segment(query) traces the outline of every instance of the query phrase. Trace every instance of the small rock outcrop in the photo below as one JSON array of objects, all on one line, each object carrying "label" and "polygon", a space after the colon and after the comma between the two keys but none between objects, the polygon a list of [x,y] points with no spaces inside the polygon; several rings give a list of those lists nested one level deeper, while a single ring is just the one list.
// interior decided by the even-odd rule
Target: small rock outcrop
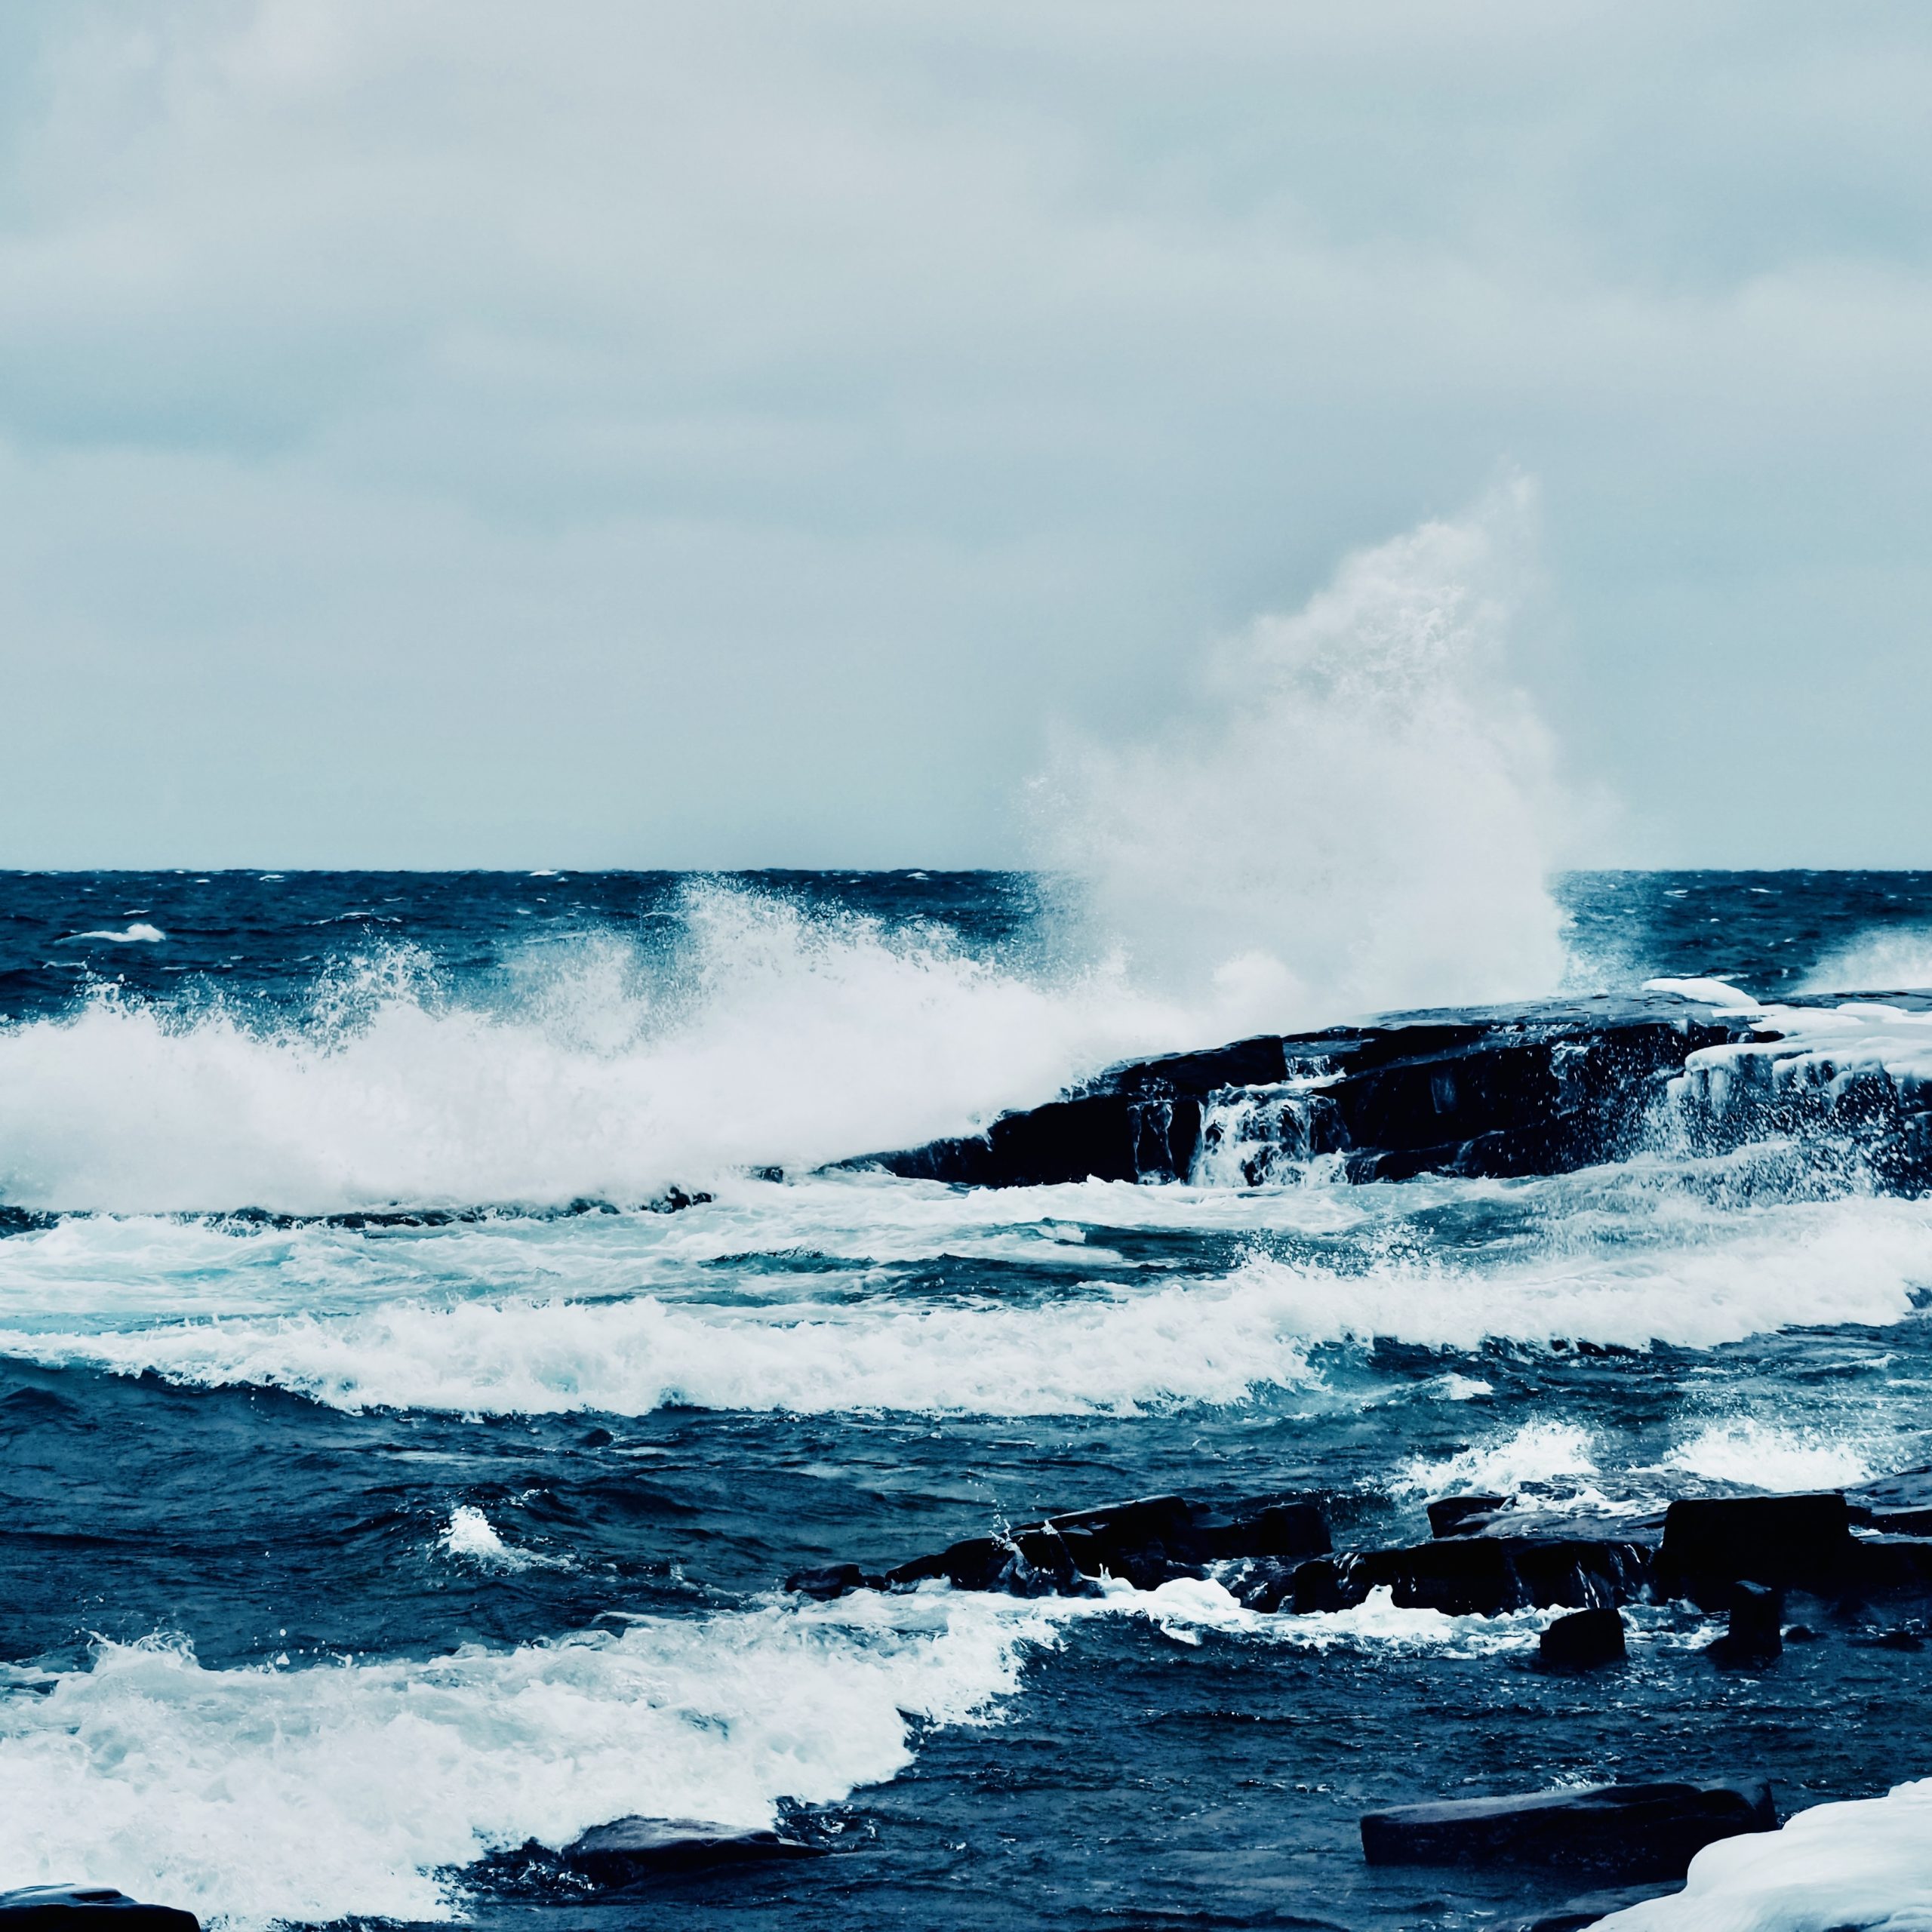
[{"label": "small rock outcrop", "polygon": [[1513,1863],[1580,1867],[1623,1882],[1681,1879],[1697,1851],[1722,1838],[1777,1829],[1777,1821],[1769,1783],[1717,1782],[1613,1785],[1407,1806],[1368,1814],[1360,1821],[1364,1857],[1371,1865]]},{"label": "small rock outcrop", "polygon": [[718,1865],[817,1856],[823,1847],[769,1829],[742,1829],[702,1820],[653,1819],[632,1815],[588,1830],[558,1855],[563,1868],[602,1887],[620,1887],[657,1874]]},{"label": "small rock outcrop", "polygon": [[1775,1661],[1782,1653],[1784,1598],[1783,1591],[1746,1580],[1733,1586],[1727,1632],[1708,1647],[1708,1654],[1721,1666],[1759,1668]]},{"label": "small rock outcrop", "polygon": [[1211,1562],[1238,1564],[1229,1586],[1238,1595],[1278,1607],[1279,1595],[1291,1589],[1295,1564],[1331,1547],[1327,1531],[1318,1506],[1299,1497],[1272,1496],[1248,1500],[1224,1518],[1180,1496],[1167,1495],[1054,1515],[1001,1534],[973,1538],[875,1573],[851,1563],[795,1573],[786,1580],[788,1590],[826,1600],[858,1589],[911,1589],[927,1580],[946,1580],[955,1588],[1026,1596],[1094,1595],[1109,1576],[1150,1589],[1174,1577],[1203,1577]]},{"label": "small rock outcrop", "polygon": [[1541,1669],[1558,1672],[1586,1670],[1624,1661],[1627,1654],[1623,1618],[1618,1609],[1608,1606],[1574,1612],[1557,1619],[1541,1634],[1537,1663]]},{"label": "small rock outcrop", "polygon": [[201,1932],[196,1915],[183,1909],[142,1903],[112,1887],[56,1885],[25,1888],[0,1893],[0,1927],[5,1932],[90,1932],[96,1926],[103,1932]]}]

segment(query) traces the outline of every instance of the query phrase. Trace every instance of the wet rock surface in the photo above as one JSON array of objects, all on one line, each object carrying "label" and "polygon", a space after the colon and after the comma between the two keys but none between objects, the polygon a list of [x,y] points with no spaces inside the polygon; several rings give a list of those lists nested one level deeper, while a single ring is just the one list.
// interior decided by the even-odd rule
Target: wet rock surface
[{"label": "wet rock surface", "polygon": [[1577,1932],[1614,1912],[1678,1889],[1669,1882],[1653,1883],[1617,1887],[1581,1894],[1524,1924],[1519,1932]]},{"label": "wet rock surface", "polygon": [[1627,1653],[1623,1620],[1619,1611],[1608,1607],[1578,1611],[1557,1619],[1543,1632],[1539,1645],[1539,1665],[1545,1669],[1558,1671],[1589,1669],[1624,1661]]},{"label": "wet rock surface", "polygon": [[601,1887],[621,1887],[663,1874],[719,1866],[808,1857],[820,1854],[824,1847],[795,1836],[768,1829],[734,1827],[704,1820],[654,1819],[632,1815],[592,1829],[583,1834],[557,1856],[562,1869]]},{"label": "wet rock surface", "polygon": [[1285,1595],[1292,1588],[1294,1564],[1331,1547],[1327,1529],[1318,1506],[1302,1497],[1275,1496],[1245,1500],[1224,1516],[1179,1496],[1165,1495],[1057,1515],[1001,1534],[970,1539],[878,1572],[850,1564],[796,1573],[786,1580],[788,1590],[827,1600],[857,1589],[907,1589],[942,1580],[955,1588],[1025,1596],[1094,1595],[1104,1577],[1117,1577],[1149,1590],[1176,1577],[1205,1577],[1211,1564],[1235,1564],[1235,1582],[1259,1598]]},{"label": "wet rock surface", "polygon": [[1512,1863],[1577,1867],[1627,1881],[1681,1879],[1697,1851],[1722,1838],[1776,1829],[1778,1823],[1769,1783],[1717,1781],[1604,1786],[1401,1807],[1366,1814],[1361,1823],[1364,1857],[1371,1865]]},{"label": "wet rock surface", "polygon": [[77,1932],[96,1926],[115,1932],[200,1932],[196,1915],[182,1909],[142,1903],[110,1887],[51,1885],[0,1892],[0,1926],[9,1932]]},{"label": "wet rock surface", "polygon": [[1761,1667],[1775,1661],[1782,1652],[1785,1604],[1783,1591],[1749,1581],[1733,1586],[1727,1630],[1709,1649],[1712,1660],[1721,1665],[1743,1668]]},{"label": "wet rock surface", "polygon": [[1220,1048],[1121,1066],[1046,1105],[1001,1116],[983,1134],[872,1157],[867,1162],[899,1175],[991,1187],[1048,1184],[1093,1179],[1133,1181],[1189,1180],[1206,1161],[1224,1183],[1257,1184],[1282,1162],[1334,1153],[1350,1180],[1399,1180],[1429,1172],[1479,1177],[1560,1173],[1614,1158],[1632,1146],[1660,1076],[1678,1072],[1693,1051],[1754,1038],[1750,1023],[1669,994],[1542,1003],[1529,1008],[1392,1015],[1369,1026],[1247,1039]]},{"label": "wet rock surface", "polygon": [[[1850,1609],[1869,1599],[1932,1592],[1932,1540],[1853,1530],[1869,1506],[1843,1491],[1804,1494],[1686,1498],[1648,1515],[1524,1510],[1489,1494],[1437,1499],[1427,1510],[1435,1533],[1427,1542],[1383,1548],[1334,1549],[1321,1506],[1305,1497],[1263,1497],[1238,1503],[1225,1515],[1175,1494],[1058,1515],[878,1569],[851,1561],[792,1573],[786,1589],[825,1601],[860,1589],[905,1590],[931,1582],[1024,1597],[1094,1595],[1112,1578],[1149,1590],[1175,1578],[1217,1577],[1244,1607],[1264,1614],[1320,1614],[1355,1608],[1383,1589],[1395,1606],[1460,1617],[1558,1608],[1577,1613],[1555,1646],[1577,1643],[1579,1657],[1616,1639],[1607,1657],[1621,1654],[1620,1606],[1680,1599],[1733,1620],[1717,1661],[1774,1657],[1788,1588]],[[1903,1488],[1932,1477],[1890,1479]]]}]

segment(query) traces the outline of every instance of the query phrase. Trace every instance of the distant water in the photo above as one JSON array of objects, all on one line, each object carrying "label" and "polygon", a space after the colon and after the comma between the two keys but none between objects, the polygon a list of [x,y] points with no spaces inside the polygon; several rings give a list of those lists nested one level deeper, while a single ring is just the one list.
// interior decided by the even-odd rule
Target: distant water
[{"label": "distant water", "polygon": [[[1075,943],[1048,887],[1023,875],[11,875],[0,888],[0,1886],[86,1878],[248,1925],[377,1919],[562,1927],[757,1921],[791,1926],[1485,1925],[1554,1898],[1522,1878],[1367,1872],[1355,1821],[1371,1804],[1593,1777],[1768,1773],[1792,1804],[1872,1792],[1927,1770],[1932,1682],[1909,1656],[1845,1643],[1792,1647],[1777,1674],[1746,1681],[1686,1666],[1695,1618],[1639,1610],[1632,1668],[1612,1681],[1543,1679],[1523,1667],[1540,1620],[1380,1612],[1258,1621],[1153,1598],[1042,1604],[932,1594],[801,1605],[775,1588],[788,1570],[850,1557],[888,1562],[1035,1512],[1173,1489],[1214,1500],[1286,1488],[1321,1494],[1339,1533],[1419,1534],[1430,1495],[1481,1487],[1636,1507],[1690,1487],[1833,1485],[1932,1460],[1932,1202],[1875,1195],[1826,1145],[1643,1158],[1561,1179],[1349,1186],[1317,1172],[1259,1191],[1094,1184],[982,1195],[821,1166],[973,1126],[1126,1055],[1212,1042],[1201,1008]],[[1561,883],[1570,988],[1619,989],[1661,974],[1717,977],[1761,995],[1932,986],[1932,873],[1584,874]],[[474,1869],[481,1857],[634,1812],[754,1823],[803,1812],[839,1849],[811,1864],[691,1878],[600,1905]]]}]

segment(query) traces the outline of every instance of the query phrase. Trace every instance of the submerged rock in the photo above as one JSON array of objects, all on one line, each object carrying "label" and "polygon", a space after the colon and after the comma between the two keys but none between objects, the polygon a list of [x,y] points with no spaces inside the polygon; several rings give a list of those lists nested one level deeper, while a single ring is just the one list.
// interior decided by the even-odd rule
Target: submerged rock
[{"label": "submerged rock", "polygon": [[1675,1887],[1667,1881],[1618,1887],[1579,1896],[1523,1924],[1520,1932],[1579,1932],[1612,1913],[1672,1891]]},{"label": "submerged rock", "polygon": [[141,1903],[112,1887],[53,1885],[0,1892],[0,1926],[8,1932],[73,1932],[96,1924],[113,1932],[200,1932],[198,1919],[186,1910]]},{"label": "submerged rock", "polygon": [[1360,1822],[1365,1858],[1371,1864],[1523,1863],[1583,1867],[1628,1881],[1681,1879],[1697,1851],[1722,1838],[1777,1829],[1770,1784],[1716,1782],[1614,1785],[1408,1806],[1366,1814]]},{"label": "submerged rock", "polygon": [[1851,1488],[1844,1492],[1854,1524],[1876,1532],[1919,1537],[1932,1537],[1932,1467],[1907,1471]]},{"label": "submerged rock", "polygon": [[591,1829],[558,1855],[565,1868],[601,1886],[620,1887],[657,1873],[721,1864],[819,1856],[824,1847],[767,1829],[741,1829],[701,1820],[652,1819],[632,1815]]}]

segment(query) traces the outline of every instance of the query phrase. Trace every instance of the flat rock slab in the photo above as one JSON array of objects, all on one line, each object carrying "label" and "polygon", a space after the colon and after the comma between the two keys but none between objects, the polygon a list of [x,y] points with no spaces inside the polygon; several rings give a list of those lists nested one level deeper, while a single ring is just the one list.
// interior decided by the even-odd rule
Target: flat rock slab
[{"label": "flat rock slab", "polygon": [[1777,1822],[1769,1783],[1721,1782],[1614,1785],[1414,1805],[1365,1814],[1361,1822],[1364,1857],[1374,1865],[1527,1864],[1580,1867],[1626,1883],[1682,1879],[1695,1853],[1709,1843],[1743,1833],[1776,1830]]},{"label": "flat rock slab", "polygon": [[109,1887],[47,1886],[0,1892],[0,1926],[8,1932],[84,1932],[84,1928],[97,1925],[115,1932],[201,1932],[197,1917],[185,1910],[142,1903]]},{"label": "flat rock slab", "polygon": [[656,1874],[730,1863],[758,1862],[820,1855],[823,1848],[767,1829],[740,1829],[703,1820],[652,1819],[632,1815],[586,1831],[558,1855],[565,1867],[602,1886],[623,1886]]}]

